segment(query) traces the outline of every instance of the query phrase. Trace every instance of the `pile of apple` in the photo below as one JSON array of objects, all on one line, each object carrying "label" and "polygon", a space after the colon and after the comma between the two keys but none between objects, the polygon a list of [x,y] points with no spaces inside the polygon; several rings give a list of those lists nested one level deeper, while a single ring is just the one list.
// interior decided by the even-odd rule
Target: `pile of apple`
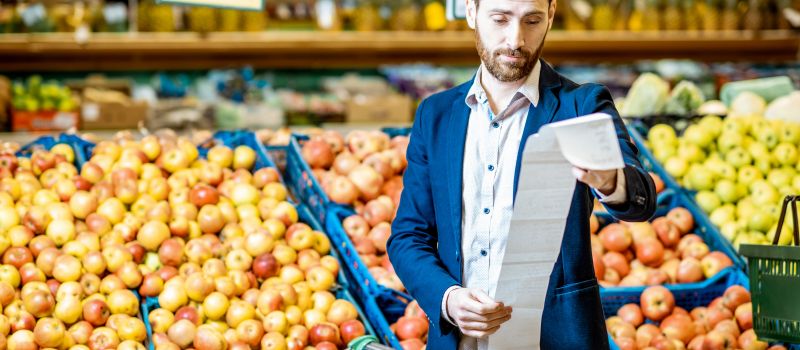
[{"label": "pile of apple", "polygon": [[352,205],[358,213],[343,220],[343,226],[362,260],[378,284],[399,291],[404,291],[404,287],[395,273],[386,253],[386,243],[391,233],[391,224],[396,212],[403,186],[402,174],[406,166],[405,153],[409,139],[405,136],[397,136],[391,139],[384,133],[377,131],[353,131],[345,137],[334,131],[325,131],[311,137],[303,143],[301,152],[304,160],[309,164],[323,189],[332,201],[341,204]]},{"label": "pile of apple", "polygon": [[[143,296],[157,298],[160,307],[148,316],[154,327],[153,343],[159,348],[223,349],[227,348],[302,349],[310,345],[320,349],[337,349],[365,332],[354,305],[344,300],[339,300],[329,291],[334,287],[340,264],[329,254],[331,245],[326,235],[298,222],[298,211],[286,200],[287,191],[274,168],[263,168],[251,173],[256,157],[255,151],[245,145],[233,149],[220,145],[210,148],[205,159],[199,159],[196,147],[187,139],[146,137],[140,141],[124,140],[99,143],[84,170],[95,169],[98,174],[109,174],[114,196],[98,200],[97,212],[108,221],[123,240],[140,246],[135,259],[139,266],[137,287]],[[105,180],[100,180],[93,187],[99,187]]]},{"label": "pile of apple", "polygon": [[651,222],[627,222],[611,223],[600,229],[596,215],[591,215],[590,228],[594,267],[597,278],[603,286],[635,286],[698,282],[716,275],[723,269],[732,265],[732,261],[724,253],[710,250],[707,244],[698,235],[691,233],[694,227],[694,219],[688,209],[677,207],[670,210],[666,216],[656,218]]},{"label": "pile of apple", "polygon": [[[697,123],[689,126],[679,138],[674,129],[664,123],[649,129],[647,141],[655,156],[664,166],[666,171],[684,187],[697,191],[695,198],[698,205],[709,215],[712,222],[719,227],[723,235],[737,247],[741,244],[770,244],[774,236],[783,198],[787,195],[800,193],[800,166],[798,150],[800,143],[800,124],[778,120],[767,120],[759,116],[721,118],[714,116],[706,116]],[[780,244],[792,244],[792,235],[781,235]]]},{"label": "pile of apple", "polygon": [[664,286],[650,286],[641,294],[640,304],[627,304],[619,309],[616,316],[609,317],[606,321],[607,328],[617,346],[623,350],[649,349],[670,350],[686,349],[691,350],[722,350],[733,349],[756,350],[785,350],[785,346],[777,345],[769,346],[769,344],[758,340],[753,328],[751,296],[748,290],[741,286],[735,285],[728,288],[723,295],[713,300],[707,307],[701,306],[689,311],[675,305],[674,295]]},{"label": "pile of apple", "polygon": [[97,349],[142,349],[146,334],[144,323],[138,318],[139,298],[127,288],[137,288],[141,280],[141,274],[132,252],[141,249],[136,243],[127,244],[119,239],[120,235],[109,234],[111,227],[106,218],[98,214],[90,217],[96,198],[92,184],[73,164],[75,153],[68,145],[58,144],[49,151],[36,150],[30,158],[18,158],[7,152],[0,154],[0,251],[3,259],[0,268],[0,303],[2,310],[0,317],[0,348],[19,349],[54,348]]},{"label": "pile of apple", "polygon": [[399,340],[403,350],[416,350],[425,349],[428,332],[428,318],[415,299],[407,305],[403,316],[402,316],[394,323],[390,327],[393,333],[395,333]]}]

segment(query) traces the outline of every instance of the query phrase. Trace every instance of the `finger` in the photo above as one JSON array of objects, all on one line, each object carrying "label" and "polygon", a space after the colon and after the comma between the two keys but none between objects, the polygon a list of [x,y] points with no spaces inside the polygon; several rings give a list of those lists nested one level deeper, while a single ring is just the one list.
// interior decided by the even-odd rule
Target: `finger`
[{"label": "finger", "polygon": [[462,334],[463,334],[470,337],[481,339],[483,339],[487,337],[492,334],[496,333],[499,328],[499,326],[484,331],[468,330],[462,330]]},{"label": "finger", "polygon": [[486,322],[496,320],[505,317],[511,313],[507,308],[503,308],[494,312],[486,314],[480,314],[470,311],[464,310],[464,312],[459,314],[458,321],[469,322]]},{"label": "finger", "polygon": [[498,302],[491,298],[488,294],[481,290],[471,290],[470,295],[476,300],[489,309],[485,310],[488,312],[502,309],[505,306],[500,302]]},{"label": "finger", "polygon": [[503,305],[490,305],[482,303],[479,301],[470,298],[464,301],[462,305],[464,310],[475,314],[485,316],[492,313],[499,311],[503,309]]},{"label": "finger", "polygon": [[574,176],[577,180],[586,184],[591,185],[591,177],[588,171],[577,167],[573,167],[572,172]]},{"label": "finger", "polygon": [[466,322],[458,325],[462,328],[469,330],[485,331],[499,326],[504,323],[508,321],[511,317],[510,315],[506,315],[506,316],[486,322]]}]

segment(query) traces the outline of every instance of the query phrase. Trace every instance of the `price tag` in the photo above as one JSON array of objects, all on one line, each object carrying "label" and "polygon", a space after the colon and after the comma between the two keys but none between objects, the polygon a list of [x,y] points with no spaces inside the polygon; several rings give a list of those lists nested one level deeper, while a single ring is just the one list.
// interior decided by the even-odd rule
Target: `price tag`
[{"label": "price tag", "polygon": [[96,121],[99,117],[99,106],[94,103],[83,103],[82,110],[82,118],[87,121]]},{"label": "price tag", "polygon": [[336,5],[333,0],[317,0],[315,4],[316,8],[318,27],[325,29],[329,29],[333,27],[334,23],[334,19],[336,15]]},{"label": "price tag", "polygon": [[44,7],[41,3],[35,3],[37,4],[32,4],[24,8],[24,9],[21,13],[22,20],[26,26],[30,27],[34,25],[42,20],[46,17],[46,11]]},{"label": "price tag", "polygon": [[447,0],[446,5],[447,20],[458,20],[466,18],[466,1],[462,0]]}]

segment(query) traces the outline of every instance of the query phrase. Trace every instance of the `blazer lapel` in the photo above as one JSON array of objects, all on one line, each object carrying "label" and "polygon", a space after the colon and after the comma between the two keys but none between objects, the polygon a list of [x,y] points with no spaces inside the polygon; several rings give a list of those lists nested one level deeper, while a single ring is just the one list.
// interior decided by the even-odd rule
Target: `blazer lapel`
[{"label": "blazer lapel", "polygon": [[519,173],[521,166],[521,160],[528,137],[537,133],[542,126],[546,124],[554,121],[555,114],[558,108],[559,100],[556,95],[557,88],[561,86],[560,75],[543,60],[541,60],[541,68],[539,88],[541,97],[537,106],[530,106],[519,148],[516,163],[514,190],[514,198],[516,198],[517,187],[519,180]]},{"label": "blazer lapel", "polygon": [[463,167],[464,151],[470,111],[464,100],[465,96],[470,84],[465,84],[460,95],[453,101],[446,129],[442,131],[446,133],[447,147],[445,148],[447,165],[448,193],[451,221],[456,243],[460,253],[462,210],[462,195]]}]

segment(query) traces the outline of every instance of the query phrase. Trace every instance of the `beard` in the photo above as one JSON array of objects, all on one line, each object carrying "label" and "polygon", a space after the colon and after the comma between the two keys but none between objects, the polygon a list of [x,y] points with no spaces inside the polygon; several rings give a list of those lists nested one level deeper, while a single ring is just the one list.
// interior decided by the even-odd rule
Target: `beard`
[{"label": "beard", "polygon": [[[535,53],[525,48],[519,48],[514,50],[505,48],[495,50],[490,52],[484,45],[480,36],[478,27],[476,25],[475,32],[475,36],[476,44],[481,60],[489,73],[501,82],[514,82],[528,77],[538,61],[541,55],[543,45],[546,35],[539,44]],[[522,60],[518,62],[503,62],[499,57],[505,55],[516,58],[521,58]]]}]

